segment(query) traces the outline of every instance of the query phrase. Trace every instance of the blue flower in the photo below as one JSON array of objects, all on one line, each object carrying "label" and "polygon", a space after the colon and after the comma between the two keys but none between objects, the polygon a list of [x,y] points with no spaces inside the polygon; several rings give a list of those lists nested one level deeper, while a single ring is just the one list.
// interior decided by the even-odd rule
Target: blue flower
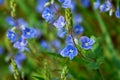
[{"label": "blue flower", "polygon": [[14,31],[10,30],[7,31],[7,36],[10,41],[12,42],[16,41],[17,35]]},{"label": "blue flower", "polygon": [[80,2],[84,8],[85,6],[86,8],[90,6],[90,0],[80,0]]},{"label": "blue flower", "polygon": [[71,8],[72,7],[71,4],[72,6],[71,0],[64,0],[63,4],[62,2],[62,7],[65,8]]},{"label": "blue flower", "polygon": [[77,56],[78,52],[76,48],[77,47],[75,47],[72,45],[68,45],[64,48],[63,49],[60,53],[60,55],[62,55],[64,57],[69,57],[70,61],[71,60],[76,56]]},{"label": "blue flower", "polygon": [[66,1],[64,0],[58,0],[59,2],[64,3]]},{"label": "blue flower", "polygon": [[41,40],[40,42],[40,46],[44,48],[45,49],[50,50],[50,46],[45,40]]},{"label": "blue flower", "polygon": [[73,29],[76,34],[81,34],[84,30],[84,28],[78,24],[76,25],[75,25]]},{"label": "blue flower", "polygon": [[27,50],[26,46],[27,46],[28,41],[23,37],[20,37],[18,41],[16,41],[13,45],[13,47],[18,49],[22,52],[25,50]]},{"label": "blue flower", "polygon": [[101,5],[100,6],[100,12],[106,12],[112,9],[112,5],[110,1],[108,0],[106,1],[104,1],[106,2]]},{"label": "blue flower", "polygon": [[0,0],[0,5],[4,4],[4,0]]},{"label": "blue flower", "polygon": [[18,19],[17,21],[19,26],[21,30],[24,30],[26,26],[27,27],[28,27],[28,23],[22,19]]},{"label": "blue flower", "polygon": [[66,41],[65,41],[67,45],[73,45],[73,40],[71,35],[69,35],[66,39]]},{"label": "blue flower", "polygon": [[66,31],[62,29],[58,29],[58,31],[57,36],[61,38],[64,38],[66,33]]},{"label": "blue flower", "polygon": [[36,11],[40,13],[43,11],[45,3],[47,3],[48,0],[37,0],[37,4]]},{"label": "blue flower", "polygon": [[78,24],[82,22],[82,18],[80,14],[75,14],[75,16],[73,18],[74,24]]},{"label": "blue flower", "polygon": [[19,52],[14,56],[14,59],[15,61],[20,63],[27,58],[26,57],[24,54],[25,53]]},{"label": "blue flower", "polygon": [[2,46],[0,46],[0,55],[4,53],[4,47]]},{"label": "blue flower", "polygon": [[59,40],[53,40],[52,43],[53,47],[58,48],[60,48],[61,44]]},{"label": "blue flower", "polygon": [[12,17],[8,16],[6,19],[6,22],[11,26],[16,26],[16,22],[15,21]]},{"label": "blue flower", "polygon": [[71,5],[70,7],[72,12],[75,12],[76,7],[76,3],[77,2],[73,1],[72,0]]},{"label": "blue flower", "polygon": [[100,0],[96,0],[96,2],[94,2],[93,6],[94,4],[94,8],[95,10],[99,8],[100,4]]},{"label": "blue flower", "polygon": [[116,17],[119,18],[120,18],[120,7],[118,7],[115,13]]},{"label": "blue flower", "polygon": [[26,27],[24,31],[23,29],[23,36],[26,38],[34,38],[36,34],[36,30],[32,28],[28,28]]},{"label": "blue flower", "polygon": [[51,9],[47,7],[43,10],[42,17],[48,22],[53,19],[54,15],[51,10]]},{"label": "blue flower", "polygon": [[55,27],[59,29],[59,28],[63,28],[65,26],[66,22],[63,16],[60,16],[53,24]]},{"label": "blue flower", "polygon": [[86,50],[91,49],[93,44],[96,42],[94,40],[89,38],[85,36],[82,36],[80,39],[81,44],[81,48],[84,48]]}]

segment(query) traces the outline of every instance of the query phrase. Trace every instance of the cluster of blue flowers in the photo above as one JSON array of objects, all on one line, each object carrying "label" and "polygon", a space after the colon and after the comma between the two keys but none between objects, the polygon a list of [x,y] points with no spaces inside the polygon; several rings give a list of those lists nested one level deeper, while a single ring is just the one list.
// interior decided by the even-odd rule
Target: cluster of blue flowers
[{"label": "cluster of blue flowers", "polygon": [[[63,16],[56,13],[59,12],[54,10],[56,10],[55,5],[56,4],[50,4],[46,6],[45,5],[47,3],[48,3],[49,2],[44,3],[43,2],[44,6],[45,7],[41,7],[44,9],[41,9],[38,11],[43,10],[42,14],[42,18],[46,20],[45,21],[53,24],[53,26],[55,26],[57,28],[58,32],[58,37],[63,38],[66,36],[66,46],[60,51],[60,55],[62,55],[64,57],[69,57],[71,61],[76,55],[77,57],[78,51],[78,50],[76,46],[75,47],[76,43],[78,45],[80,45],[76,42],[78,39],[71,36],[74,35],[72,36],[81,35],[84,30],[84,28],[78,23],[81,23],[82,19],[80,15],[79,14],[75,15],[73,20],[74,20],[75,27],[74,25],[72,32],[73,30],[75,34],[72,34],[68,33],[68,32],[65,27],[65,26],[67,23],[67,22],[64,17],[65,16]],[[81,44],[81,48],[84,48],[85,50],[92,49],[92,45],[96,42],[94,40],[89,38],[85,36],[82,36],[80,39]],[[58,0],[62,5],[63,8],[70,8],[72,11],[73,7],[72,2],[71,0]],[[42,46],[43,44],[45,48],[48,48],[47,43],[46,44],[43,40],[41,43]],[[57,14],[57,18],[56,19],[56,14]],[[55,7],[50,7],[53,6]]]},{"label": "cluster of blue flowers", "polygon": [[11,26],[13,27],[7,31],[7,36],[9,40],[13,43],[13,47],[19,49],[19,51],[23,51],[29,49],[26,47],[28,42],[27,39],[32,38],[34,38],[36,35],[36,30],[32,28],[28,27],[27,21],[26,23],[23,19],[14,20],[12,17],[7,17],[6,20],[7,23]]},{"label": "cluster of blue flowers", "polygon": [[4,0],[0,0],[0,5],[3,5],[4,4]]},{"label": "cluster of blue flowers", "polygon": [[94,2],[94,5],[93,3],[95,11],[96,9],[100,9],[100,12],[109,12],[110,17],[112,15],[114,11],[115,11],[115,13],[116,17],[119,18],[120,18],[120,8],[119,10],[120,6],[118,4],[118,6],[116,10],[116,11],[114,9],[113,4],[112,6],[111,0],[106,0],[102,5],[100,1],[101,0],[96,0],[96,2]]}]

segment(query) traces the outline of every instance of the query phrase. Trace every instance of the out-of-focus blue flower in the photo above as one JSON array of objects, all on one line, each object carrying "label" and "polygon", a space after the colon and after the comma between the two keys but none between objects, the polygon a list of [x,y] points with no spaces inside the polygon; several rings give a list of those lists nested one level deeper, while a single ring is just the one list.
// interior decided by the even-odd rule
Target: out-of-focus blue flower
[{"label": "out-of-focus blue flower", "polygon": [[72,36],[70,34],[66,39],[65,43],[66,41],[66,45],[73,45],[74,44],[73,41]]},{"label": "out-of-focus blue flower", "polygon": [[12,42],[16,41],[17,35],[14,31],[10,30],[8,30],[7,33],[7,38]]},{"label": "out-of-focus blue flower", "polygon": [[88,7],[90,6],[90,0],[80,0],[80,2],[82,6],[87,8]]},{"label": "out-of-focus blue flower", "polygon": [[58,29],[58,31],[57,36],[61,38],[64,38],[66,33],[67,32],[62,29]]},{"label": "out-of-focus blue flower", "polygon": [[28,23],[22,19],[18,19],[17,21],[19,26],[21,30],[24,30],[27,26],[28,28]]},{"label": "out-of-focus blue flower", "polygon": [[97,1],[93,3],[93,6],[95,7],[93,7],[95,10],[99,8],[100,4],[100,0],[95,0]]},{"label": "out-of-focus blue flower", "polygon": [[0,55],[4,53],[4,47],[2,46],[0,46]]},{"label": "out-of-focus blue flower", "polygon": [[106,12],[112,9],[113,6],[112,5],[110,1],[108,0],[106,1],[101,5],[100,6],[100,12]]},{"label": "out-of-focus blue flower", "polygon": [[76,48],[77,47],[75,47],[72,45],[68,45],[59,53],[64,57],[69,57],[70,61],[71,60],[76,56],[77,56],[78,52]]},{"label": "out-of-focus blue flower", "polygon": [[41,31],[39,29],[35,28],[35,38],[40,38],[42,35]]},{"label": "out-of-focus blue flower", "polygon": [[94,39],[91,39],[85,36],[82,36],[80,39],[81,44],[81,48],[84,48],[86,50],[91,49],[93,44],[95,43]]},{"label": "out-of-focus blue flower", "polygon": [[53,19],[54,15],[51,10],[51,9],[47,7],[45,8],[44,9],[42,15],[43,18],[48,22]]},{"label": "out-of-focus blue flower", "polygon": [[72,12],[75,12],[76,7],[76,3],[75,0],[72,0],[71,2],[71,6],[70,7]]},{"label": "out-of-focus blue flower", "polygon": [[59,48],[61,44],[59,40],[53,40],[52,43],[53,47],[58,48]]},{"label": "out-of-focus blue flower", "polygon": [[25,50],[27,50],[26,46],[27,46],[28,41],[23,37],[20,37],[18,41],[16,41],[13,45],[14,48],[16,48],[22,52]]},{"label": "out-of-focus blue flower", "polygon": [[14,59],[15,61],[20,63],[27,58],[26,57],[24,54],[25,53],[19,52],[14,56]]},{"label": "out-of-focus blue flower", "polygon": [[57,0],[62,3],[62,7],[65,8],[71,8],[71,3],[72,5],[71,0]]},{"label": "out-of-focus blue flower", "polygon": [[0,0],[0,5],[4,4],[4,0]]},{"label": "out-of-focus blue flower", "polygon": [[84,31],[84,28],[78,24],[76,25],[75,25],[73,29],[75,33],[79,35],[80,34]]},{"label": "out-of-focus blue flower", "polygon": [[116,17],[119,18],[120,18],[120,7],[117,7],[117,9],[115,13]]},{"label": "out-of-focus blue flower", "polygon": [[63,16],[60,16],[53,24],[55,27],[59,29],[59,28],[63,28],[65,26],[66,22]]},{"label": "out-of-focus blue flower", "polygon": [[64,3],[65,0],[58,0],[59,2]]},{"label": "out-of-focus blue flower", "polygon": [[43,11],[45,3],[47,3],[48,0],[37,0],[37,2],[36,11],[40,13]]},{"label": "out-of-focus blue flower", "polygon": [[15,21],[12,17],[8,16],[6,19],[6,22],[11,26],[16,26],[16,22]]},{"label": "out-of-focus blue flower", "polygon": [[23,36],[26,38],[34,38],[36,34],[36,30],[32,28],[28,28],[26,27],[24,31],[23,29]]},{"label": "out-of-focus blue flower", "polygon": [[62,2],[62,7],[65,8],[71,8],[71,4],[72,6],[71,1],[72,0],[64,0],[63,4]]},{"label": "out-of-focus blue flower", "polygon": [[41,40],[40,42],[40,46],[44,48],[45,49],[50,50],[50,46],[45,40]]},{"label": "out-of-focus blue flower", "polygon": [[73,19],[74,23],[74,24],[78,24],[82,22],[82,18],[80,14],[75,14],[74,19],[73,17],[74,21]]}]

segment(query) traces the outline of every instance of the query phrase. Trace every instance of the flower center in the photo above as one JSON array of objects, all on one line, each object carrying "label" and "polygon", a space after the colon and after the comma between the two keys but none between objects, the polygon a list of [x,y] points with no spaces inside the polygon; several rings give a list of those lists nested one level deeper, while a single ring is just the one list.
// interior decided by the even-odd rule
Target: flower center
[{"label": "flower center", "polygon": [[85,42],[85,46],[88,46],[90,44],[86,43]]},{"label": "flower center", "polygon": [[71,53],[73,53],[73,50],[71,49],[68,51]]}]

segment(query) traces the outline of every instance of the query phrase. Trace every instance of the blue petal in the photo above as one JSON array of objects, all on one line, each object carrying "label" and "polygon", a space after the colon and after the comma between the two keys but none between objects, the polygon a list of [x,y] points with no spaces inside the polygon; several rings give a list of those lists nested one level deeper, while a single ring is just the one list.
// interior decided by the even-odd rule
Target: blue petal
[{"label": "blue petal", "polygon": [[86,43],[90,41],[91,40],[87,37],[86,36],[82,36],[80,39],[81,43]]}]

